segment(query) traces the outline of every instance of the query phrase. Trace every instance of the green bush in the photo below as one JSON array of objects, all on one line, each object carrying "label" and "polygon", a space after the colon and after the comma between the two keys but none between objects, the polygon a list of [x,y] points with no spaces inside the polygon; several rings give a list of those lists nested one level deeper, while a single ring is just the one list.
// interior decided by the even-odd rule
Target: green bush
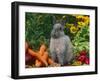
[{"label": "green bush", "polygon": [[39,14],[35,13],[34,14],[32,13],[26,13],[26,24],[25,22],[26,26],[25,29],[26,27],[25,32],[26,30],[25,34],[26,38],[25,36],[27,42],[28,42],[32,49],[33,48],[35,50],[37,50],[40,46],[43,42],[44,43],[48,46],[50,37],[50,35],[52,28],[52,24],[53,26],[52,21],[52,16],[48,14],[44,14],[38,13]]}]

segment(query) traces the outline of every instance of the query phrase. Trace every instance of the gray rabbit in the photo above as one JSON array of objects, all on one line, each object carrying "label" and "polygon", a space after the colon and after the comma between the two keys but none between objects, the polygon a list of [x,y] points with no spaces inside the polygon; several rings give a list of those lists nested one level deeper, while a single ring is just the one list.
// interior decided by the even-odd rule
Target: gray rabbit
[{"label": "gray rabbit", "polygon": [[53,19],[53,24],[54,22],[53,28],[51,32],[50,47],[50,55],[53,60],[58,63],[62,66],[67,64],[70,63],[71,59],[72,61],[73,55],[73,51],[72,53],[73,47],[71,41],[69,37],[70,36],[68,36],[64,34],[64,30],[62,29],[64,29],[64,25],[65,21],[57,22],[55,16]]}]

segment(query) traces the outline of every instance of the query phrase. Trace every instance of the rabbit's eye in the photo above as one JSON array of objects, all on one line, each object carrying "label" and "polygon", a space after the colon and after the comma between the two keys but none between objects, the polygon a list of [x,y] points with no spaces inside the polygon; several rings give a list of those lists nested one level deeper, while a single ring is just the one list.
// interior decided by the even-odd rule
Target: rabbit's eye
[{"label": "rabbit's eye", "polygon": [[61,30],[62,30],[61,26],[60,29]]}]

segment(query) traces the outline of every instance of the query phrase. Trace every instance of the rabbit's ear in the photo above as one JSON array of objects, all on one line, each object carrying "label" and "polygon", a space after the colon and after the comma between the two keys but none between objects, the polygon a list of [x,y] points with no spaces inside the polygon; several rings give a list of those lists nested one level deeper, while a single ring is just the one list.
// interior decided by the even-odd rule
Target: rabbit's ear
[{"label": "rabbit's ear", "polygon": [[57,17],[53,16],[53,24],[57,23],[56,22],[56,18]]},{"label": "rabbit's ear", "polygon": [[61,22],[59,22],[63,25],[61,26],[65,26],[66,22],[66,20],[61,20]]}]

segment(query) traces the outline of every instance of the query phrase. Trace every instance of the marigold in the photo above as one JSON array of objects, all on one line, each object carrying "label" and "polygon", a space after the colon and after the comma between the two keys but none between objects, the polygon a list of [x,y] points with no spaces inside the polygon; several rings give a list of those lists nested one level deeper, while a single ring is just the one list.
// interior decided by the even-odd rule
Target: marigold
[{"label": "marigold", "polygon": [[71,26],[73,27],[70,27],[70,32],[74,34],[75,33],[77,32],[77,28],[75,26]]}]

